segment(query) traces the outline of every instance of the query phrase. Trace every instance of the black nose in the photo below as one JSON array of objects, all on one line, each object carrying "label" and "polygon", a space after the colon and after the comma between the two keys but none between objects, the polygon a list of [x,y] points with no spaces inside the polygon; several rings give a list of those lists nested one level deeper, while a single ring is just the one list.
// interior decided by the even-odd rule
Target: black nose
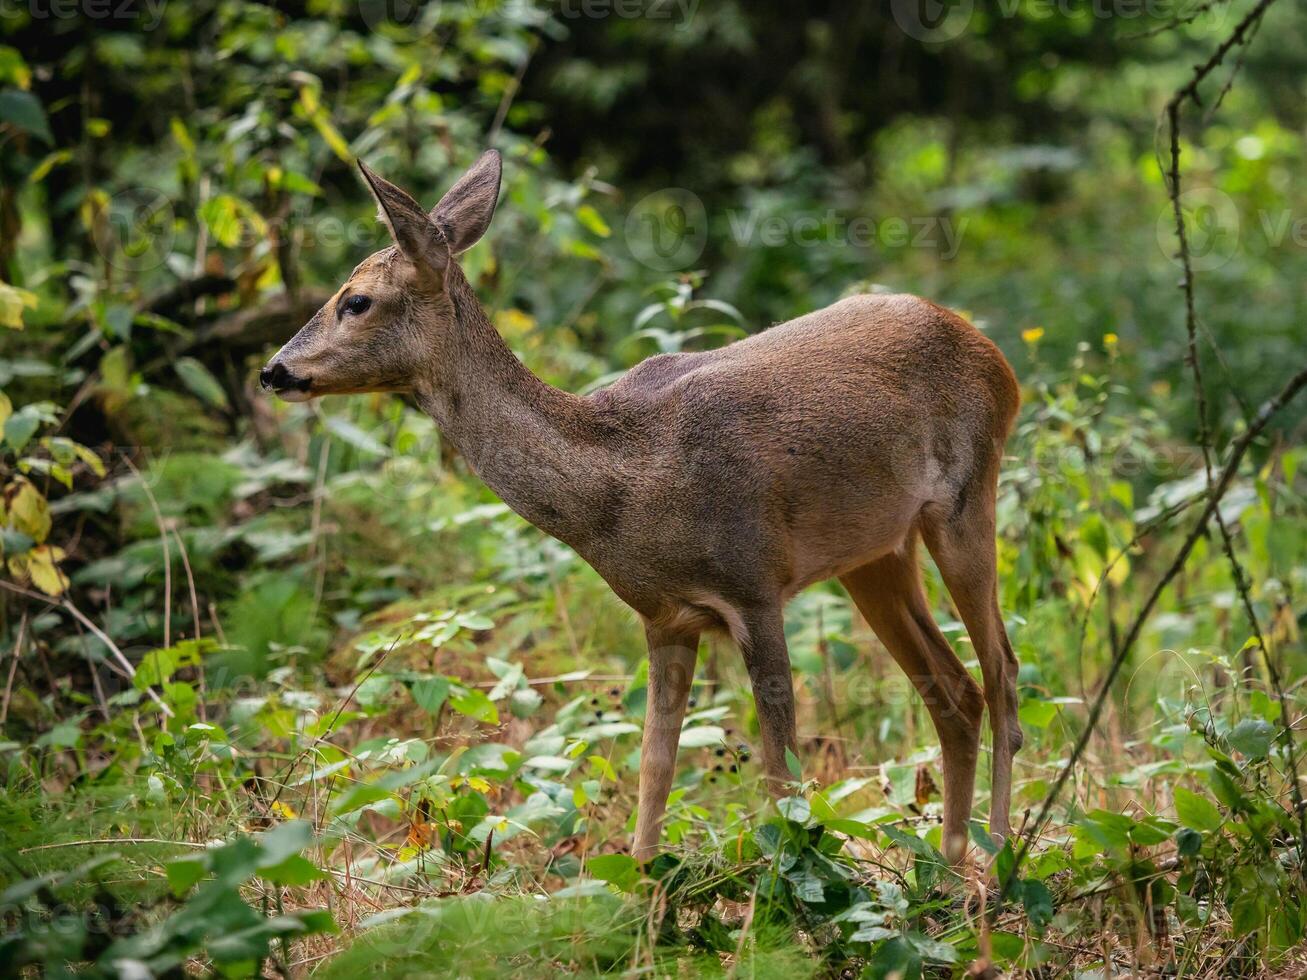
[{"label": "black nose", "polygon": [[260,383],[264,389],[273,390],[283,389],[290,387],[293,377],[281,362],[273,362],[260,371]]}]

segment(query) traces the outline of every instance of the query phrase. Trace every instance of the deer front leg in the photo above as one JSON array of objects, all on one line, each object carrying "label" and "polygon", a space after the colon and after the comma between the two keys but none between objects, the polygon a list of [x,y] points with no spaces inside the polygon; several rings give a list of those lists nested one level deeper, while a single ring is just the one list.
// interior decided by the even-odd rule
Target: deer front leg
[{"label": "deer front leg", "polygon": [[788,795],[787,784],[794,781],[786,760],[786,750],[797,751],[794,689],[780,608],[767,607],[741,616],[744,633],[736,638],[740,644],[751,682],[762,743],[763,762],[769,792],[775,799]]},{"label": "deer front leg", "polygon": [[679,738],[693,679],[699,636],[697,631],[672,631],[646,623],[649,663],[646,712],[640,760],[639,798],[633,856],[642,864],[657,854],[662,819],[675,772]]}]

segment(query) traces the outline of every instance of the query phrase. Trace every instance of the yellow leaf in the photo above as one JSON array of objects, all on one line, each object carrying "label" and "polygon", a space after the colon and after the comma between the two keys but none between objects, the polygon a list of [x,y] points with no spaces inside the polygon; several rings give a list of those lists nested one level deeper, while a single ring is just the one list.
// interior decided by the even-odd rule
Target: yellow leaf
[{"label": "yellow leaf", "polygon": [[72,152],[66,149],[56,151],[47,155],[29,175],[28,182],[34,184],[41,182],[55,167],[72,160]]},{"label": "yellow leaf", "polygon": [[94,451],[79,443],[73,443],[73,450],[78,459],[88,466],[97,477],[102,478],[106,475],[106,468],[102,460]]},{"label": "yellow leaf", "polygon": [[307,115],[312,116],[318,112],[320,105],[318,98],[318,90],[316,86],[309,84],[305,84],[300,87],[299,92],[300,102]]},{"label": "yellow leaf", "polygon": [[27,535],[39,544],[45,541],[51,527],[51,520],[48,503],[43,495],[27,480],[19,478],[17,492],[11,496],[9,504],[9,522],[13,528]]},{"label": "yellow leaf", "polygon": [[536,327],[536,320],[530,315],[519,309],[511,307],[500,311],[496,317],[496,326],[504,333],[512,337],[520,337],[529,333]]},{"label": "yellow leaf", "polygon": [[1044,328],[1040,327],[1033,327],[1022,331],[1021,337],[1024,342],[1028,344],[1036,344],[1045,334]]},{"label": "yellow leaf", "polygon": [[270,807],[271,811],[276,815],[286,820],[290,820],[295,819],[297,815],[291,806],[280,801],[274,801]]},{"label": "yellow leaf", "polygon": [[91,188],[83,200],[79,210],[81,218],[86,229],[94,236],[100,234],[107,215],[110,200],[109,195],[101,188]]},{"label": "yellow leaf", "polygon": [[170,121],[170,129],[174,140],[186,155],[193,155],[196,150],[195,144],[184,122],[177,117],[173,117]]},{"label": "yellow leaf", "polygon": [[0,280],[0,325],[12,329],[22,330],[24,326],[22,316],[24,308],[35,308],[38,302],[37,297],[34,293],[8,284]]},{"label": "yellow leaf", "polygon": [[605,238],[610,236],[611,230],[600,214],[592,206],[583,204],[577,209],[576,216],[579,222],[588,230],[600,237]]},{"label": "yellow leaf", "polygon": [[57,562],[65,556],[63,550],[52,546],[42,545],[15,559],[10,560],[11,572],[17,563],[21,569],[19,577],[27,579],[37,588],[48,595],[55,596],[62,594],[70,584],[68,578],[57,566]]},{"label": "yellow leaf", "polygon": [[420,63],[416,62],[408,67],[401,75],[396,84],[396,88],[400,88],[411,85],[420,79],[422,69]]},{"label": "yellow leaf", "polygon": [[12,402],[4,392],[0,390],[0,431],[2,431],[5,423],[12,413]]},{"label": "yellow leaf", "polygon": [[333,152],[345,163],[352,164],[354,159],[347,142],[329,120],[325,112],[317,112],[311,118],[313,124]]}]

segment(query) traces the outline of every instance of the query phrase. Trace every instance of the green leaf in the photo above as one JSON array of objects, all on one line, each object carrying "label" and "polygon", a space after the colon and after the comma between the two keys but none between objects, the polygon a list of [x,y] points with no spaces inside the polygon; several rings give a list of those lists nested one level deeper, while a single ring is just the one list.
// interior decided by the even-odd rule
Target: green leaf
[{"label": "green leaf", "polygon": [[174,365],[174,370],[187,388],[205,403],[216,408],[227,408],[229,404],[226,393],[214,375],[200,362],[192,357],[179,357]]},{"label": "green leaf", "polygon": [[1266,899],[1255,891],[1248,891],[1239,896],[1230,906],[1230,912],[1235,938],[1248,935],[1260,928],[1266,918]]},{"label": "green leaf", "polygon": [[1177,854],[1182,857],[1189,857],[1197,854],[1201,848],[1202,840],[1202,835],[1192,828],[1182,827],[1176,832]]},{"label": "green leaf", "polygon": [[272,866],[260,868],[258,872],[259,876],[275,884],[297,887],[303,887],[315,881],[326,879],[329,875],[306,858],[297,853]]},{"label": "green leaf", "polygon": [[599,237],[606,238],[611,235],[611,230],[605,221],[592,206],[584,204],[577,209],[576,216],[579,222],[588,230]]},{"label": "green leaf", "polygon": [[45,113],[40,101],[29,92],[11,88],[0,91],[0,123],[6,123],[40,138],[49,145],[54,145],[54,138],[49,128]]},{"label": "green leaf", "polygon": [[904,935],[923,958],[945,963],[956,963],[958,956],[956,949],[950,944],[942,941],[936,940],[917,932],[912,932]]},{"label": "green leaf", "polygon": [[1055,910],[1051,893],[1043,882],[1033,879],[1027,879],[1020,883],[1019,892],[1021,900],[1030,921],[1037,929],[1044,929],[1052,919]]},{"label": "green leaf", "polygon": [[1208,780],[1218,801],[1230,809],[1237,810],[1247,809],[1249,803],[1232,776],[1219,765],[1209,770]]},{"label": "green leaf", "polygon": [[30,85],[32,72],[16,48],[0,44],[0,83],[11,83],[22,89],[27,89]]},{"label": "green leaf", "polygon": [[334,435],[353,447],[371,455],[382,456],[390,456],[390,449],[369,434],[343,417],[337,416],[326,416],[323,421],[325,428]]},{"label": "green leaf", "polygon": [[811,807],[807,800],[802,797],[793,796],[777,800],[777,806],[781,813],[786,819],[799,824],[805,824],[811,818]]},{"label": "green leaf", "polygon": [[221,246],[230,248],[238,245],[241,235],[241,202],[230,194],[219,194],[206,200],[199,209],[199,214],[213,239]]},{"label": "green leaf", "polygon": [[980,821],[972,820],[969,824],[970,837],[982,851],[992,857],[999,853],[999,846],[985,824]]},{"label": "green leaf", "polygon": [[897,936],[877,945],[862,975],[866,980],[887,980],[891,977],[899,978],[920,976],[922,968],[921,957],[913,945],[905,937]]},{"label": "green leaf", "polygon": [[1012,845],[1011,837],[1004,841],[995,859],[994,865],[996,878],[999,883],[1005,883],[1014,879],[1016,868],[1016,860]]},{"label": "green leaf", "polygon": [[1016,961],[1025,952],[1025,941],[1021,936],[1010,932],[994,931],[990,936],[992,950],[996,959],[1001,963],[1010,963]]},{"label": "green leaf", "polygon": [[792,749],[787,746],[785,752],[786,767],[795,781],[801,781],[801,764],[799,759]]},{"label": "green leaf", "polygon": [[24,409],[10,416],[4,423],[4,441],[17,454],[22,453],[40,426],[40,419],[35,414]]},{"label": "green leaf", "polygon": [[409,691],[415,702],[428,713],[433,714],[437,713],[447,698],[452,685],[448,678],[436,676],[412,681],[409,685]]},{"label": "green leaf", "polygon": [[1268,756],[1275,734],[1275,728],[1263,718],[1246,718],[1235,725],[1225,738],[1230,747],[1252,759],[1263,759]]},{"label": "green leaf", "polygon": [[1056,718],[1059,710],[1057,704],[1039,700],[1028,700],[1019,708],[1019,719],[1023,726],[1039,729],[1044,729]]},{"label": "green leaf", "polygon": [[609,854],[592,857],[586,863],[586,868],[593,877],[611,883],[623,891],[631,891],[638,882],[640,877],[639,867],[634,857],[621,854]]},{"label": "green leaf", "polygon": [[11,556],[25,553],[33,548],[36,543],[32,537],[22,532],[7,528],[0,528],[0,554]]},{"label": "green leaf", "polygon": [[431,760],[405,769],[387,771],[370,783],[354,783],[351,787],[329,810],[333,816],[342,816],[391,796],[398,790],[425,778],[438,766],[437,760]]},{"label": "green leaf", "polygon": [[499,718],[497,709],[486,693],[477,689],[464,689],[450,698],[449,702],[451,707],[458,712],[481,722],[489,724],[498,724]]},{"label": "green leaf", "polygon": [[161,648],[150,651],[143,657],[134,679],[135,686],[140,690],[153,686],[157,686],[171,679],[178,669],[187,666],[195,666],[199,664],[202,654],[213,649],[216,645],[212,640],[202,639],[187,639],[167,648]]},{"label": "green leaf", "polygon": [[193,886],[208,873],[208,865],[204,856],[184,858],[166,863],[165,868],[166,877],[174,896],[180,898]]},{"label": "green leaf", "polygon": [[1223,819],[1217,807],[1208,799],[1181,786],[1176,786],[1173,791],[1175,806],[1180,822],[1185,826],[1198,831],[1215,831],[1222,825]]},{"label": "green leaf", "polygon": [[679,741],[679,747],[683,749],[702,748],[722,745],[725,740],[725,730],[719,726],[713,725],[698,725],[683,730]]},{"label": "green leaf", "polygon": [[312,842],[313,830],[311,824],[305,820],[293,820],[281,824],[257,836],[256,840],[261,851],[258,867],[260,870],[279,865],[288,858],[297,854]]}]

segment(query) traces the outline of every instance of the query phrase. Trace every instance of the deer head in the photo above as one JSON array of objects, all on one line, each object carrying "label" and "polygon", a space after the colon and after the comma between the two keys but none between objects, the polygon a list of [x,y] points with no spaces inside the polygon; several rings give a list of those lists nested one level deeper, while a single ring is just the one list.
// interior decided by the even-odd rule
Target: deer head
[{"label": "deer head", "polygon": [[379,214],[396,244],[376,252],[359,264],[337,292],[270,361],[260,374],[261,385],[287,401],[305,401],[322,395],[381,391],[408,392],[439,353],[443,340],[457,323],[458,312],[446,286],[451,277],[460,275],[452,259],[475,244],[487,230],[498,200],[502,165],[498,151],[487,149],[428,214],[407,192],[376,175],[360,161],[359,168],[379,206]]}]

